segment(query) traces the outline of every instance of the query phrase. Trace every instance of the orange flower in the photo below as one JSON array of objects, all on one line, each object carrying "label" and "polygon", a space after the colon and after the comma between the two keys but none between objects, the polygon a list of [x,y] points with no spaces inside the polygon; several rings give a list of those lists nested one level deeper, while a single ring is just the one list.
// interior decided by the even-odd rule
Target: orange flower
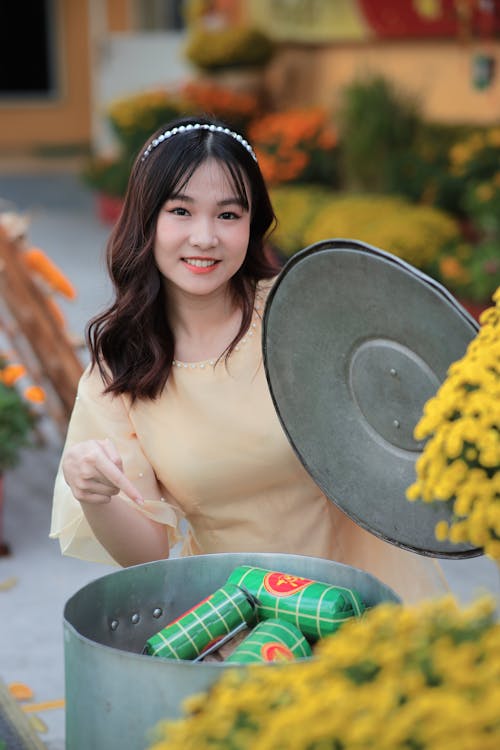
[{"label": "orange flower", "polygon": [[318,139],[318,144],[322,149],[326,150],[330,150],[337,145],[337,135],[332,129],[328,129],[319,134]]},{"label": "orange flower", "polygon": [[8,689],[10,694],[18,701],[23,701],[32,699],[34,694],[32,689],[27,685],[23,683],[19,682],[13,682],[8,684]]},{"label": "orange flower", "polygon": [[44,403],[46,397],[44,391],[41,387],[37,386],[30,386],[24,390],[23,394],[25,398],[33,403]]},{"label": "orange flower", "polygon": [[186,84],[182,89],[182,94],[190,105],[205,111],[217,114],[248,116],[252,115],[258,107],[258,101],[256,96],[249,93],[233,91],[228,88],[212,84],[207,84],[192,82]]},{"label": "orange flower", "polygon": [[460,281],[468,281],[468,274],[458,259],[452,256],[444,256],[439,263],[440,272],[443,277],[451,280]]},{"label": "orange flower", "polygon": [[292,180],[297,178],[302,172],[310,159],[305,153],[298,151],[282,149],[280,152],[273,155],[258,151],[256,152],[260,167],[265,180],[270,184],[275,184]]},{"label": "orange flower", "polygon": [[272,185],[299,179],[315,154],[332,150],[337,142],[336,134],[329,121],[326,112],[319,108],[309,108],[273,113],[254,121],[250,128],[250,137],[253,142],[265,179]]},{"label": "orange flower", "polygon": [[0,371],[0,381],[5,385],[9,387],[13,386],[15,382],[25,375],[26,369],[23,365],[19,364],[9,364]]},{"label": "orange flower", "polygon": [[33,271],[41,277],[53,290],[58,292],[70,300],[76,298],[76,291],[72,284],[62,272],[48,257],[40,248],[33,247],[25,251],[23,255],[24,261],[29,269]]}]

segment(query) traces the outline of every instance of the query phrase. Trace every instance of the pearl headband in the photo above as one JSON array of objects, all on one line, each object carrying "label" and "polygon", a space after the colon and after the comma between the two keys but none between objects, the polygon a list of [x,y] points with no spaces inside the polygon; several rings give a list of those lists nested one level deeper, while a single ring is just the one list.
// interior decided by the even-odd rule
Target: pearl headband
[{"label": "pearl headband", "polygon": [[143,153],[141,161],[144,161],[155,148],[163,142],[175,135],[191,131],[200,130],[223,133],[230,136],[241,144],[245,148],[255,161],[257,161],[256,155],[248,142],[239,134],[225,127],[207,124],[197,123],[178,126],[166,131],[153,139]]}]

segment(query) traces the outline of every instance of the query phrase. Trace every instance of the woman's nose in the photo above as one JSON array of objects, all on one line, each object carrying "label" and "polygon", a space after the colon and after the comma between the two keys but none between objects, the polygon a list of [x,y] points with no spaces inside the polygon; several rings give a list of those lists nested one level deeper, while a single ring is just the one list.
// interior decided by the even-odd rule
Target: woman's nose
[{"label": "woman's nose", "polygon": [[199,219],[192,228],[192,231],[189,240],[191,246],[200,248],[201,249],[207,249],[214,247],[218,244],[218,239],[212,221]]}]

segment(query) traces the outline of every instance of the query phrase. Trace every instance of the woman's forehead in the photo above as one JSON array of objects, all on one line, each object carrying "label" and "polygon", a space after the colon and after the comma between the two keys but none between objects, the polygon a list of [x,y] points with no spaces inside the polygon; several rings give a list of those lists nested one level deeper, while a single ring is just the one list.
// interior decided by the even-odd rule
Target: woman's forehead
[{"label": "woman's forehead", "polygon": [[249,204],[251,193],[248,181],[244,174],[236,165],[231,168],[226,164],[212,157],[209,157],[195,167],[195,168],[186,180],[181,182],[176,188],[175,192],[187,193],[198,188],[202,188],[220,193],[224,193],[226,197],[235,197],[239,200],[244,197]]},{"label": "woman's forehead", "polygon": [[[218,160],[209,157],[198,166],[195,169],[186,183],[187,186],[197,182],[207,182],[215,187],[219,187],[226,190],[228,189],[232,191],[237,187],[235,180],[228,166]],[[246,187],[246,182],[242,174],[242,176]]]}]

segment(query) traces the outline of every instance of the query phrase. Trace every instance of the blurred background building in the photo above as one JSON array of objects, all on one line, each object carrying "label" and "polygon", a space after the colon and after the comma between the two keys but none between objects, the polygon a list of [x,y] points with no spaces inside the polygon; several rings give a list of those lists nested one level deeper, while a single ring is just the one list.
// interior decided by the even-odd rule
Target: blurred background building
[{"label": "blurred background building", "polygon": [[498,119],[500,108],[500,4],[492,0],[246,0],[216,0],[186,3],[181,0],[26,0],[22,3],[3,3],[0,54],[0,154],[75,154],[90,148],[106,148],[111,138],[102,114],[111,100],[143,89],[185,81],[198,72],[183,52],[195,18],[209,27],[252,25],[269,35],[276,47],[272,59],[262,71],[270,108],[311,105],[335,107],[341,88],[363,70],[378,73],[418,97],[424,116],[437,121],[487,124]]},{"label": "blurred background building", "polygon": [[121,207],[133,159],[151,133],[174,117],[209,111],[252,140],[271,192],[280,225],[272,237],[277,254],[283,259],[309,244],[328,236],[355,237],[394,253],[440,281],[476,314],[490,304],[500,276],[500,0],[27,0],[23,4],[5,3],[2,9],[0,56],[0,155],[3,169],[17,169],[28,156],[28,164],[69,166],[93,192],[99,218],[112,223]]}]

